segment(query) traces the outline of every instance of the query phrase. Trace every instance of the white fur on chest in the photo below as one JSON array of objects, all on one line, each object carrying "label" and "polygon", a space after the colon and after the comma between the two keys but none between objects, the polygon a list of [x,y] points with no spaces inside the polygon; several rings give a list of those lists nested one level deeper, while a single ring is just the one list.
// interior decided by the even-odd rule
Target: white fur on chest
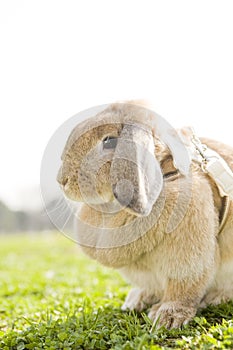
[{"label": "white fur on chest", "polygon": [[138,261],[133,263],[128,266],[119,269],[120,273],[129,281],[134,285],[141,288],[152,292],[153,291],[157,290],[161,292],[165,289],[166,281],[166,277],[167,273],[164,271],[164,267],[166,270],[166,266],[156,253],[152,254],[147,254],[139,259]]}]

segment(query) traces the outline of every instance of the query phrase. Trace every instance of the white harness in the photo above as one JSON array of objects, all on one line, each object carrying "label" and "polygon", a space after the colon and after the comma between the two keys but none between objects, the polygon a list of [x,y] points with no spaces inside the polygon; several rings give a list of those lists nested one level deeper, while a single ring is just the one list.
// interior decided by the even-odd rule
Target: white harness
[{"label": "white harness", "polygon": [[216,152],[204,145],[194,132],[191,138],[191,142],[193,146],[191,151],[192,159],[201,165],[202,170],[206,173],[213,179],[217,186],[221,197],[222,197],[223,205],[221,218],[220,222],[219,233],[221,232],[226,222],[229,210],[230,204],[230,200],[233,200],[233,173],[232,171],[224,159]]}]

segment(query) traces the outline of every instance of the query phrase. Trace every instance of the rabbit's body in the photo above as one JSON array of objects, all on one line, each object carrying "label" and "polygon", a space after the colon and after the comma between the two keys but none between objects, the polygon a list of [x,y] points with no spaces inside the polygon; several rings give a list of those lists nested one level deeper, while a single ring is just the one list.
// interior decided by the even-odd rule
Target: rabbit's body
[{"label": "rabbit's body", "polygon": [[[164,178],[163,188],[148,216],[137,217],[130,208],[126,208],[114,213],[100,211],[99,206],[83,204],[80,214],[81,221],[87,224],[79,236],[92,237],[92,232],[88,228],[99,227],[100,233],[103,228],[116,229],[120,239],[127,236],[127,244],[111,244],[111,235],[104,246],[103,235],[95,236],[90,245],[82,245],[84,252],[104,265],[118,269],[131,283],[137,287],[130,292],[122,308],[141,311],[151,305],[149,316],[154,320],[159,320],[159,324],[164,324],[168,327],[178,327],[188,322],[195,314],[198,307],[210,304],[216,304],[233,298],[233,203],[231,202],[226,221],[220,233],[219,230],[223,213],[224,202],[215,183],[202,170],[199,164],[193,162],[190,167],[191,171],[185,176],[177,175],[168,148],[157,145],[157,155],[163,174],[174,172],[174,176]],[[233,148],[211,140],[204,140],[208,147],[217,151],[225,160],[233,170]],[[104,168],[107,183],[109,179],[109,169]],[[112,165],[108,161],[107,168]],[[86,178],[87,174],[81,176]]]}]

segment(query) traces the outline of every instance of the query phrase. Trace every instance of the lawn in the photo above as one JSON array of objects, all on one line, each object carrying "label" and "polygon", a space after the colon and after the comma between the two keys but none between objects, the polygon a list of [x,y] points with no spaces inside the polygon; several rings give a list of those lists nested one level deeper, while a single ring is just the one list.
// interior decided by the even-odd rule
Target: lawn
[{"label": "lawn", "polygon": [[0,311],[0,349],[15,349],[19,350],[28,349],[62,349],[66,350],[77,349],[134,349],[222,349],[226,348],[233,349],[233,303],[223,304],[218,307],[210,307],[199,313],[192,323],[180,330],[151,329],[151,323],[145,314],[127,313],[121,311],[120,307],[129,289],[127,284],[116,271],[104,268],[82,255],[75,244],[60,234],[49,233],[4,235],[0,235],[0,296],[1,300]]}]

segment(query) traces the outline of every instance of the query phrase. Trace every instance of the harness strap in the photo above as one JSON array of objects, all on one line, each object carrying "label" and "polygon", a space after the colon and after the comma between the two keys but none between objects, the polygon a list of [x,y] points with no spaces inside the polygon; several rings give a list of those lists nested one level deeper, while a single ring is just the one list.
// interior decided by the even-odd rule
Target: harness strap
[{"label": "harness strap", "polygon": [[219,217],[219,235],[222,232],[225,226],[227,220],[230,207],[230,200],[229,196],[226,196],[222,197],[222,206],[221,211]]},{"label": "harness strap", "polygon": [[209,148],[205,145],[201,143],[200,139],[193,133],[191,141],[195,148],[193,153],[191,151],[192,159],[200,164],[203,171],[209,175],[214,181],[218,187],[219,193],[222,198],[222,206],[219,218],[219,234],[221,233],[226,223],[229,211],[230,205],[230,201],[233,200],[233,173],[223,158],[216,152]]}]

